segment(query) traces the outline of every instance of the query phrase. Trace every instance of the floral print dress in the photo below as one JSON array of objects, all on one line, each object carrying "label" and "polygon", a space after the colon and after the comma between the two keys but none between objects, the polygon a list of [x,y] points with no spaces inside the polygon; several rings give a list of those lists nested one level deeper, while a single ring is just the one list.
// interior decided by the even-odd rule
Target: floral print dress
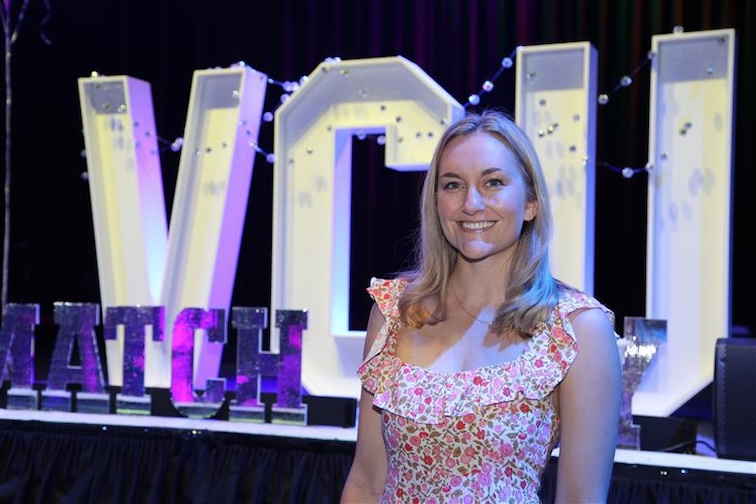
[{"label": "floral print dress", "polygon": [[559,419],[550,396],[565,376],[578,351],[569,314],[581,308],[600,307],[613,319],[613,314],[595,299],[579,291],[565,291],[548,324],[540,324],[521,355],[512,361],[455,373],[437,372],[403,362],[395,355],[397,330],[401,327],[397,305],[398,297],[407,285],[403,279],[374,281],[368,291],[375,301],[386,320],[358,373],[365,389],[373,394],[373,405],[382,411],[383,436],[387,448],[388,464],[387,480],[381,503],[537,503],[542,472],[558,439]]}]

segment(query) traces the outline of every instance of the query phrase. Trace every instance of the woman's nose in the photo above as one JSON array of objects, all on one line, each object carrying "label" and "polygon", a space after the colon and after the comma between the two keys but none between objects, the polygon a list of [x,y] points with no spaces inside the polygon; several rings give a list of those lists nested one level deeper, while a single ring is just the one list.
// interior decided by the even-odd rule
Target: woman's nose
[{"label": "woman's nose", "polygon": [[479,192],[476,187],[472,187],[468,189],[465,195],[464,206],[463,210],[467,213],[471,214],[481,210],[484,208],[484,200],[482,196]]}]

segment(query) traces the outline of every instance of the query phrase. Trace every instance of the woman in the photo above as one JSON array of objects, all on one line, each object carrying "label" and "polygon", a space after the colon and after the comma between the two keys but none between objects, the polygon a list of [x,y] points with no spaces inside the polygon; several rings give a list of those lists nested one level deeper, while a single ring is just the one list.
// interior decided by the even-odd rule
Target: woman
[{"label": "woman", "polygon": [[427,173],[421,199],[421,225],[415,270],[394,280],[375,281],[368,290],[375,302],[368,321],[364,361],[358,371],[362,384],[355,458],[342,494],[342,503],[389,502],[539,502],[540,479],[554,447],[559,443],[556,502],[604,502],[607,498],[618,428],[621,391],[621,367],[615,339],[613,313],[591,297],[554,279],[549,269],[549,244],[552,232],[552,218],[545,180],[535,151],[524,132],[504,113],[490,110],[478,114],[470,113],[447,129],[439,142]]}]

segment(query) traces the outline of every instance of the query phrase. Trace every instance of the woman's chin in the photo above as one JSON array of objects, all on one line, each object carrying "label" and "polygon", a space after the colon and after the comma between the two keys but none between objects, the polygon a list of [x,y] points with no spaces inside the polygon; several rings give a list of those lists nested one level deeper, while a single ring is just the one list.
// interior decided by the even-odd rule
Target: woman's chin
[{"label": "woman's chin", "polygon": [[483,260],[493,255],[497,252],[494,247],[487,243],[468,243],[458,251],[468,262],[475,262]]}]

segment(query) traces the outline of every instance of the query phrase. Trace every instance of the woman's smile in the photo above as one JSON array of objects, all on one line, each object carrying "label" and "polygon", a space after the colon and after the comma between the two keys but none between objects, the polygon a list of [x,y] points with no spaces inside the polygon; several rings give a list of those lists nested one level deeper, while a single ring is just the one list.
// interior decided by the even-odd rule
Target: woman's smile
[{"label": "woman's smile", "polygon": [[461,225],[464,229],[472,231],[484,231],[493,226],[494,226],[495,222],[493,221],[461,221]]}]

